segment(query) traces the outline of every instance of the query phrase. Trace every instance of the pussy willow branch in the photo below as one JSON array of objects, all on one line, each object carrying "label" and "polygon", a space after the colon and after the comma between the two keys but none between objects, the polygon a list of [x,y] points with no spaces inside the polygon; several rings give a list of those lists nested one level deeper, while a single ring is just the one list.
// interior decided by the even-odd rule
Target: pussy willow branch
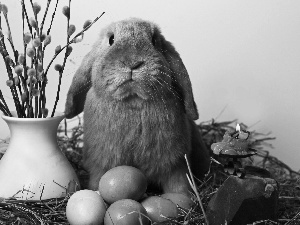
[{"label": "pussy willow branch", "polygon": [[[46,92],[47,79],[47,75],[48,74],[44,73],[44,79],[41,84],[40,93],[40,102],[41,102],[40,106],[41,108],[45,108],[46,106],[46,95],[45,90]],[[52,27],[53,22],[57,8],[58,4],[58,0],[57,0],[55,6],[54,10],[52,14],[50,25],[47,31],[47,35],[49,35]],[[44,47],[42,51],[44,53],[42,53],[44,56],[45,47]],[[50,1],[52,0],[48,0],[48,4],[50,4]],[[42,33],[42,29],[43,25],[42,23],[41,31]],[[44,62],[42,62],[42,65],[44,65]],[[47,6],[48,8],[48,5]],[[46,10],[47,12],[47,9]],[[46,13],[45,14],[46,16]],[[49,68],[49,65],[48,66]],[[41,112],[41,109],[40,110]]]},{"label": "pussy willow branch", "polygon": [[[1,51],[0,51],[6,66],[7,72],[10,80],[14,81],[13,76],[12,69],[11,71],[10,61],[9,63],[7,59],[6,61],[6,57],[9,56],[8,54],[4,40],[4,37],[2,33],[0,36],[0,45]],[[23,117],[22,109],[16,89],[15,85],[12,85],[10,88],[13,98],[15,106],[17,111],[18,117]],[[8,109],[9,113],[9,115],[11,115],[6,103],[2,94],[1,92],[1,98],[2,98],[6,108]],[[0,20],[0,28],[2,28],[1,22],[3,22]],[[6,19],[7,19],[7,15],[4,15]],[[0,17],[1,19],[1,11],[0,13]]]},{"label": "pussy willow branch", "polygon": [[[6,61],[6,57],[9,56],[7,52],[5,44],[3,40],[3,37],[0,37],[0,47],[4,49],[1,52],[2,57],[5,62],[5,64],[9,79],[13,81],[13,73],[10,65],[8,61],[7,59]],[[15,85],[12,85],[10,88],[13,98],[15,105],[17,111],[18,117],[23,117],[22,109],[17,92]]]},{"label": "pussy willow branch", "polygon": [[[32,35],[32,27],[30,25],[27,12],[26,10],[26,6],[25,5],[24,0],[22,0],[21,5],[22,3],[22,14],[23,12],[26,19],[29,30]],[[24,22],[24,17],[23,20]]]},{"label": "pussy willow branch", "polygon": [[[14,56],[15,64],[17,64],[18,55],[18,51],[16,51],[13,43],[12,35],[10,26],[8,18],[7,13],[3,13],[6,23],[8,30],[8,38],[7,38],[9,42],[13,52]],[[17,84],[18,90],[21,97],[22,93],[22,92],[20,84]]]},{"label": "pussy willow branch", "polygon": [[[33,68],[35,68],[36,74],[36,75],[38,74],[38,70],[37,69],[39,61],[42,61],[40,60],[39,60],[41,56],[40,57],[41,46],[39,46],[39,47],[35,49],[35,54],[33,60]],[[39,117],[39,115],[41,111],[39,108],[39,97],[37,96],[32,96],[33,100],[34,98],[35,105],[33,115],[35,118]],[[38,22],[37,13],[35,13],[34,8],[34,6],[32,0],[30,0],[30,1],[35,18],[37,24],[39,24]],[[39,86],[41,85],[41,80],[40,82],[37,78],[37,82],[34,84],[34,88],[37,90],[39,90]],[[41,34],[39,29],[37,25],[36,27],[36,31],[37,37],[40,37]]]},{"label": "pussy willow branch", "polygon": [[80,36],[87,30],[96,22],[106,13],[104,12],[102,12],[102,14],[94,19],[94,22],[93,20],[91,24],[90,24],[82,30],[82,31],[75,35],[71,41],[72,44],[75,39],[76,38]]},{"label": "pussy willow branch", "polygon": [[[39,79],[37,84],[32,84],[32,77],[27,76],[28,68],[26,61],[26,55],[27,45],[24,40],[24,61],[22,62],[23,69],[23,73],[18,73],[17,76],[20,82],[14,79],[13,68],[17,65],[19,65],[18,59],[19,55],[14,46],[12,39],[9,22],[6,13],[4,16],[7,23],[8,31],[9,35],[8,40],[13,50],[15,62],[8,58],[9,55],[5,45],[4,40],[0,40],[3,44],[0,46],[3,50],[1,53],[4,59],[9,79],[13,82],[10,86],[18,117],[32,117],[34,112],[35,116],[40,118],[43,107],[44,109],[46,102],[45,89],[47,82],[47,74],[49,69],[53,62],[62,51],[65,50],[65,55],[61,69],[59,72],[59,81],[56,98],[52,113],[54,115],[58,100],[60,91],[63,72],[65,68],[67,59],[70,53],[70,49],[67,47],[76,42],[75,39],[84,35],[82,34],[92,26],[104,13],[103,13],[98,17],[88,26],[87,26],[80,32],[71,39],[70,35],[67,35],[67,44],[55,54],[46,69],[42,77],[42,81]],[[25,33],[25,23],[27,22],[28,27],[32,38],[37,38],[41,35],[45,20],[47,15],[51,0],[48,0],[47,5],[40,28],[34,27],[35,29],[30,25],[28,15],[26,10],[25,1],[21,0],[22,10],[23,32],[23,36]],[[31,60],[31,65],[28,66],[37,70],[37,64],[41,63],[43,67],[43,56],[45,47],[37,48],[34,56]],[[55,9],[52,15],[50,26],[47,33],[49,35],[58,5],[58,0],[56,2]],[[31,94],[34,87],[41,92],[39,98]],[[34,16],[37,23],[37,13],[35,13],[33,1],[29,1],[34,12]],[[68,16],[68,30],[70,23],[70,16]],[[69,8],[70,10],[71,0],[69,0]],[[0,17],[0,29],[1,27],[1,15]],[[35,110],[31,107],[35,104]],[[29,80],[29,85],[26,84]],[[20,102],[22,98],[22,105]],[[19,94],[17,89],[17,88],[19,89]],[[33,101],[35,98],[35,103]],[[5,106],[2,102],[1,104]]]},{"label": "pussy willow branch", "polygon": [[0,108],[3,113],[8,116],[12,116],[10,112],[9,107],[7,105],[1,90],[0,91]]},{"label": "pussy willow branch", "polygon": [[[3,115],[12,116],[8,107],[4,98],[1,89],[0,92],[0,110],[5,114]],[[0,11],[0,28],[2,31],[2,22],[1,24],[2,20],[1,13]],[[0,36],[0,43],[3,38],[3,37]]]},{"label": "pussy willow branch", "polygon": [[[42,88],[46,86],[47,82],[47,80],[40,82],[40,86],[39,105],[39,117],[42,117],[42,109],[45,108],[46,102],[45,88]],[[40,34],[42,34],[45,21],[47,13],[48,13],[51,0],[48,0],[47,3],[46,9],[44,14],[40,29]],[[44,55],[46,47],[47,46],[40,46],[39,48],[41,56],[41,63],[44,68]],[[52,25],[55,14],[57,9],[58,1],[58,0],[56,2],[56,3],[54,11],[52,14],[52,16],[50,26],[48,30],[47,35],[49,35]],[[44,75],[45,79],[48,79],[45,77]]]},{"label": "pussy willow branch", "polygon": [[[33,117],[32,98],[33,98],[32,94],[32,90],[33,86],[31,78],[30,79],[27,74],[26,51],[27,45],[24,41],[24,61],[23,65],[25,82],[29,79],[30,80],[29,89],[25,83],[26,88],[26,97],[27,95],[26,101],[27,113],[27,117]],[[32,27],[29,22],[28,16],[25,3],[24,0],[22,0],[22,10],[23,28],[23,34],[25,33],[24,22],[25,18],[27,22],[27,25],[32,36],[33,36],[33,32]],[[33,60],[31,63],[31,67],[33,67]],[[36,29],[37,34],[38,33],[38,29]]]},{"label": "pussy willow branch", "polygon": [[[34,8],[32,0],[30,0],[31,5],[35,19],[35,20],[38,25],[38,19],[37,15],[34,11]],[[35,29],[38,37],[39,35],[40,37],[39,29],[37,25]]]},{"label": "pussy willow branch", "polygon": [[2,113],[6,116],[8,116],[7,112],[3,104],[0,102],[0,111],[2,111]]},{"label": "pussy willow branch", "polygon": [[9,116],[9,114],[8,114],[6,109],[4,105],[0,102],[0,111],[2,111],[2,112],[5,116]]},{"label": "pussy willow branch", "polygon": [[[65,52],[64,59],[61,70],[59,72],[59,81],[57,91],[55,102],[53,108],[51,115],[52,118],[54,116],[58,101],[59,101],[59,96],[61,84],[62,77],[66,62],[68,55],[68,48],[69,44],[68,44],[67,45]],[[67,43],[68,43],[69,43],[70,39],[70,35],[68,33],[70,22],[71,13],[69,13],[69,16],[67,18]],[[69,11],[71,8],[71,0],[69,0]]]},{"label": "pussy willow branch", "polygon": [[[22,3],[22,22],[23,38],[23,42],[24,50],[23,48],[24,54],[24,60],[23,64],[24,78],[21,76],[23,88],[24,92],[27,97],[23,103],[23,107],[25,107],[25,103],[26,104],[27,110],[27,115],[29,115],[29,106],[28,108],[29,102],[29,97],[28,99],[29,94],[27,86],[26,81],[28,78],[27,74],[26,57],[26,51],[27,45],[24,40],[25,28],[25,22],[26,10],[25,5],[23,0]],[[27,23],[31,32],[31,27],[29,26],[28,17],[26,17]],[[24,113],[25,113],[26,108],[24,108]]]},{"label": "pussy willow branch", "polygon": [[48,71],[50,68],[50,67],[58,55],[68,46],[73,43],[74,43],[75,39],[80,36],[84,34],[83,33],[87,30],[96,22],[102,17],[105,12],[103,12],[100,16],[96,17],[94,21],[88,26],[74,36],[71,41],[70,41],[57,52],[53,57],[49,63],[45,71],[45,76],[47,76]]},{"label": "pussy willow branch", "polygon": [[43,29],[45,21],[49,8],[51,1],[52,0],[48,0],[47,3],[47,4],[43,18],[40,29],[40,33],[42,34]]},{"label": "pussy willow branch", "polygon": [[38,25],[38,21],[37,18],[38,20],[37,15],[34,10],[34,6],[32,0],[30,0],[30,2],[33,12],[35,19]]},{"label": "pussy willow branch", "polygon": [[[26,94],[27,98],[26,97],[27,107],[27,116],[30,117],[38,117],[39,115],[39,97],[35,96],[32,95],[32,92],[33,88],[39,89],[39,86],[41,86],[41,82],[39,80],[36,84],[32,84],[32,77],[30,77],[29,80],[30,82],[29,87],[29,91],[26,90]],[[36,36],[39,37],[41,32],[40,31],[38,27],[39,26],[35,27],[35,35],[33,35],[32,30],[32,28],[29,23],[27,14],[24,1],[22,1],[23,8],[22,9],[23,29],[23,35],[25,32],[24,25],[25,15],[28,25],[29,29],[30,27],[30,32],[33,38],[34,37]],[[35,69],[37,75],[37,67],[39,58],[39,51],[41,51],[41,47],[37,47],[39,48],[35,50],[34,58],[32,58],[31,63],[31,67]],[[34,9],[34,5],[32,1],[33,0],[30,0],[30,2],[34,15],[35,20],[38,25],[38,21],[37,14]],[[27,46],[25,42],[24,43],[24,54],[26,57],[26,48]],[[23,67],[23,68],[27,68],[26,66],[26,62],[24,62]],[[34,101],[34,111],[33,108],[33,99]],[[25,72],[23,73],[27,73],[27,71]],[[46,16],[46,11],[45,14]]]},{"label": "pussy willow branch", "polygon": [[[48,65],[45,71],[45,77],[47,77],[47,74],[50,67],[53,62],[60,53],[66,48],[66,50],[63,64],[62,69],[62,71],[60,71],[59,81],[57,93],[55,102],[51,115],[52,118],[54,114],[56,109],[57,103],[59,99],[60,86],[61,86],[62,73],[64,69],[66,63],[67,57],[67,48],[70,44],[74,43],[74,40],[78,37],[82,35],[87,30],[96,22],[102,17],[105,12],[103,12],[100,16],[96,17],[92,23],[77,34],[70,40],[69,34],[67,38],[67,43],[64,47],[60,49],[60,51],[55,54]],[[43,81],[44,86],[43,86],[42,90],[45,90],[45,85]],[[68,22],[68,28],[69,26],[69,20]]]},{"label": "pussy willow branch", "polygon": [[54,11],[52,15],[52,16],[51,20],[50,25],[47,31],[47,35],[49,35],[51,30],[53,21],[55,16],[56,10],[57,10],[58,0],[56,2],[56,3]]},{"label": "pussy willow branch", "polygon": [[32,100],[33,96],[32,95],[33,85],[32,76],[29,76],[29,93],[28,100],[29,98],[28,112],[27,116],[31,118],[34,117],[32,110],[33,109],[32,106]]},{"label": "pussy willow branch", "polygon": [[0,111],[2,111],[5,116],[12,116],[9,110],[7,109],[3,103],[2,104],[0,100]]},{"label": "pussy willow branch", "polygon": [[15,80],[14,82],[16,86],[17,87],[19,92],[19,96],[22,96],[22,91],[21,84],[22,80],[20,78],[19,81],[16,85]]},{"label": "pussy willow branch", "polygon": [[15,49],[12,38],[12,35],[9,22],[8,19],[8,17],[6,13],[3,13],[7,26],[8,30],[8,40],[10,44],[14,54],[15,63],[17,63],[18,56],[18,52]]}]

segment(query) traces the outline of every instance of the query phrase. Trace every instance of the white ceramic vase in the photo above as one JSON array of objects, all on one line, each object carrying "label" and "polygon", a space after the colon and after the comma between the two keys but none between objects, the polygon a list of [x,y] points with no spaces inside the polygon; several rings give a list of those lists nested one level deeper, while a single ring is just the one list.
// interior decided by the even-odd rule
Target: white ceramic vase
[{"label": "white ceramic vase", "polygon": [[47,118],[22,118],[3,116],[2,117],[9,127],[11,135],[9,146],[4,155],[0,161],[0,197],[5,198],[13,197],[22,200],[40,200],[63,197],[69,192],[75,191],[75,182],[79,185],[79,181],[74,170],[69,162],[60,149],[57,142],[57,129],[59,124],[65,115],[61,113],[53,117]]}]

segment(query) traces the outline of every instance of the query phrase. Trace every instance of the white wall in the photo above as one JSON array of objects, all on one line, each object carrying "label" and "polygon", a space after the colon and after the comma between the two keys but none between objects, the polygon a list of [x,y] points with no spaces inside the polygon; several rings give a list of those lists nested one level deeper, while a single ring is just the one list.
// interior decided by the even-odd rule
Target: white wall
[{"label": "white wall", "polygon": [[[107,0],[92,0],[86,1],[72,0],[71,23],[77,25],[78,30],[86,19],[93,19],[103,11],[107,12],[100,21],[86,34],[84,42],[77,45],[71,58],[76,63],[69,62],[65,72],[59,105],[59,110],[63,111],[66,94],[73,74],[85,53],[89,50],[91,44],[95,39],[101,27],[112,21],[129,17],[139,17],[153,21],[160,25],[164,34],[175,46],[181,55],[189,72],[193,86],[194,94],[200,115],[200,121],[205,121],[215,117],[226,107],[218,121],[236,119],[248,125],[256,124],[251,128],[261,132],[271,132],[278,139],[272,142],[275,148],[271,150],[271,154],[276,156],[295,169],[299,169],[300,154],[298,148],[298,139],[300,135],[300,119],[298,115],[300,94],[299,88],[300,62],[300,1],[296,0],[229,0],[150,0],[129,0],[125,1]],[[19,33],[21,28],[20,6],[18,0],[2,0],[9,8],[9,16],[14,33]],[[48,97],[49,109],[53,104],[57,74],[53,72],[49,78]],[[65,20],[60,10],[53,26],[60,29],[53,30],[53,35],[57,37],[64,32]],[[9,97],[9,92],[5,86],[6,75],[2,61],[0,67],[0,87]],[[0,138],[8,135],[8,130],[1,120]],[[16,37],[13,32],[14,42],[21,42],[21,34]],[[68,2],[67,0],[59,0],[59,8]],[[54,40],[51,49],[60,43]],[[46,1],[39,0],[45,9]]]}]

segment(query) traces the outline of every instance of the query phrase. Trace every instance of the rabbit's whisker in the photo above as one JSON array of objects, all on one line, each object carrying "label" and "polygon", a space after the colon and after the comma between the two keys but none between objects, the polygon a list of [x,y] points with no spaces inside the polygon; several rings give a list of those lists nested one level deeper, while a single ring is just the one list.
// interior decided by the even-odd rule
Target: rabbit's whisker
[{"label": "rabbit's whisker", "polygon": [[[154,101],[155,99],[151,92],[146,89],[143,90],[146,91],[148,95],[149,95],[151,100]],[[138,88],[143,91],[141,87],[139,85]],[[150,82],[149,86],[152,87],[151,83]],[[146,83],[146,87],[148,84],[149,83]]]},{"label": "rabbit's whisker", "polygon": [[[166,98],[167,100],[167,97],[165,91],[164,92],[165,88],[163,87],[166,87],[169,92],[171,92],[172,95],[180,99],[178,100],[182,100],[181,99],[177,94],[170,86],[167,82],[162,79],[158,77],[159,78],[154,77],[150,77],[154,80],[153,82],[152,80],[153,84],[155,80],[157,84],[158,82],[158,86],[159,84],[161,88],[160,89],[161,97],[163,93],[164,96],[162,97],[161,98],[164,103],[166,110],[167,112],[168,110],[167,111],[167,106],[165,100]],[[158,88],[157,89],[158,91]]]},{"label": "rabbit's whisker", "polygon": [[[186,104],[183,99],[180,93],[164,80],[160,78],[156,78],[157,82],[162,86],[165,86],[166,87],[168,91],[170,91],[173,95],[175,97],[179,100],[180,100],[181,103],[185,105],[183,106],[186,106]],[[171,77],[171,76],[164,72],[160,72],[162,73],[170,77]],[[163,84],[160,82],[158,81],[160,80],[165,84]],[[177,82],[176,84],[178,84]],[[177,102],[176,103],[177,105]]]},{"label": "rabbit's whisker", "polygon": [[[165,86],[168,90],[169,91],[174,95],[174,97],[178,98],[180,101],[184,101],[183,100],[181,96],[179,92],[178,94],[178,91],[177,91],[169,84],[164,80],[161,78],[160,77],[156,78],[156,79],[161,86]],[[166,75],[168,75],[163,72],[160,72]],[[160,80],[163,82],[162,84],[160,81]]]},{"label": "rabbit's whisker", "polygon": [[[151,91],[146,90],[146,91],[150,96],[150,97],[154,103],[155,99],[151,92]],[[155,115],[155,116],[159,116],[159,114],[157,110],[157,107],[154,107]],[[145,84],[150,86],[151,89],[151,86],[154,90],[153,84],[152,86],[151,81],[149,84],[148,82]],[[141,87],[138,88],[143,89]],[[155,91],[154,94],[156,94]]]},{"label": "rabbit's whisker", "polygon": [[162,88],[160,89],[157,88],[158,91],[159,89],[162,94],[160,96],[161,101],[162,100],[165,112],[167,113],[167,119],[169,119],[169,110],[168,110],[166,102],[165,103],[166,94],[164,93]]},{"label": "rabbit's whisker", "polygon": [[[187,72],[181,73],[175,72],[173,71],[169,68],[163,65],[161,66],[164,68],[169,72],[175,75],[180,76],[186,76],[186,77],[188,76]],[[176,82],[177,83],[178,83],[178,85],[182,87],[182,84],[180,82],[177,82],[176,76],[172,76],[166,73],[165,75],[166,75]]]},{"label": "rabbit's whisker", "polygon": [[[154,90],[158,90],[157,91],[153,93],[156,94],[157,98],[158,98],[162,99],[165,112],[167,113],[167,118],[169,118],[168,109],[167,111],[166,101],[165,103],[164,99],[162,95],[161,96],[162,92],[162,89],[161,92],[151,79],[148,79],[149,82],[146,83],[148,83],[152,86]],[[159,95],[158,94],[159,91],[161,94]]]}]

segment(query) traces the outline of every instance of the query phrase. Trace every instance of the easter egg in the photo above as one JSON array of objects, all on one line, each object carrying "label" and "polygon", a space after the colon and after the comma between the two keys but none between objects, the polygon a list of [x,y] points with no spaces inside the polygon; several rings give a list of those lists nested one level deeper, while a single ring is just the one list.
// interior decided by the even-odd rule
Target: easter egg
[{"label": "easter egg", "polygon": [[102,225],[104,217],[106,211],[106,207],[104,202],[101,196],[95,192],[91,190],[82,190],[76,192],[72,195],[68,201],[66,208],[66,215],[68,220],[71,225]]},{"label": "easter egg", "polygon": [[100,194],[105,201],[110,204],[118,200],[125,199],[129,199],[138,200],[142,197],[145,192],[147,188],[147,181],[145,175],[138,169],[134,167],[128,166],[119,166],[111,169],[104,174],[101,178],[99,184],[99,190]]},{"label": "easter egg", "polygon": [[152,221],[153,222],[161,222],[169,220],[166,218],[174,218],[178,217],[178,215],[179,211],[176,205],[171,201],[165,198],[157,196],[152,196],[147,198],[141,202],[142,205],[145,209],[149,217]]},{"label": "easter egg", "polygon": [[150,223],[150,222],[146,216],[147,216],[147,214],[145,208],[138,202],[134,200],[128,199],[123,199],[117,201],[110,205],[105,214],[104,221],[104,225],[139,225],[141,224],[146,225]]},{"label": "easter egg", "polygon": [[175,204],[184,209],[191,209],[195,204],[190,197],[187,196],[183,194],[179,193],[165,193],[160,196],[171,201]]}]

